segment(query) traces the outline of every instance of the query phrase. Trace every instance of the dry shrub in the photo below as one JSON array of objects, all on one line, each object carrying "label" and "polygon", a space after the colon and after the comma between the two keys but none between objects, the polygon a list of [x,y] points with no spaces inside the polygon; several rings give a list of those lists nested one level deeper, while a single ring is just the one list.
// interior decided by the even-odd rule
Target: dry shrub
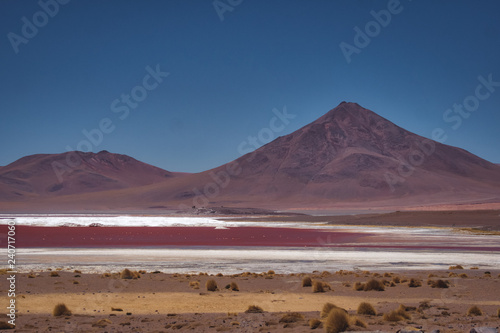
[{"label": "dry shrub", "polygon": [[231,282],[230,285],[230,289],[233,291],[239,291],[239,287],[237,283],[235,282]]},{"label": "dry shrub", "polygon": [[391,322],[395,322],[402,321],[404,318],[395,310],[392,311],[383,315],[383,320],[386,321]]},{"label": "dry shrub", "polygon": [[478,267],[472,267],[469,269],[473,270],[477,270],[480,268]]},{"label": "dry shrub", "polygon": [[421,301],[418,308],[422,310],[425,309],[429,309],[431,307],[430,302],[429,300],[423,300],[425,301]]},{"label": "dry shrub", "polygon": [[288,313],[283,316],[279,321],[279,323],[291,323],[300,321],[304,320],[304,316],[300,313],[296,312],[291,312],[293,313]]},{"label": "dry shrub", "polygon": [[396,276],[395,275],[392,279],[392,283],[393,282],[397,284],[399,284],[401,281],[400,277]]},{"label": "dry shrub", "polygon": [[325,328],[327,333],[336,333],[343,332],[347,330],[349,326],[349,317],[347,313],[341,309],[337,308],[333,308],[329,313],[324,323]]},{"label": "dry shrub", "polygon": [[72,314],[70,310],[68,309],[66,305],[62,303],[59,303],[54,307],[53,312],[53,316],[69,316]]},{"label": "dry shrub", "polygon": [[275,275],[276,274],[274,270],[270,270],[266,273],[269,275]]},{"label": "dry shrub", "polygon": [[263,313],[264,311],[260,306],[252,305],[251,304],[245,312],[246,313]]},{"label": "dry shrub", "polygon": [[309,325],[311,329],[315,329],[319,327],[320,326],[322,322],[320,320],[316,319],[310,319],[309,321]]},{"label": "dry shrub", "polygon": [[455,266],[450,266],[449,268],[450,270],[459,269],[461,270],[465,268],[461,265],[453,265]]},{"label": "dry shrub", "polygon": [[417,279],[411,278],[408,284],[409,287],[412,288],[420,287],[422,286],[422,282],[421,281]]},{"label": "dry shrub", "polygon": [[322,309],[321,314],[321,318],[323,318],[327,317],[330,311],[334,308],[338,308],[337,306],[331,303],[325,303]]},{"label": "dry shrub", "polygon": [[312,286],[312,279],[308,276],[307,276],[302,279],[302,287],[308,287]]},{"label": "dry shrub", "polygon": [[456,277],[459,275],[457,273],[451,272],[448,274],[448,277]]},{"label": "dry shrub", "polygon": [[370,303],[366,302],[361,302],[363,303],[360,303],[357,310],[357,314],[364,315],[376,315],[376,312],[374,308]]},{"label": "dry shrub", "polygon": [[400,304],[399,308],[396,310],[399,315],[406,319],[410,320],[411,318],[410,314],[407,312],[408,308],[402,304]]},{"label": "dry shrub", "polygon": [[141,274],[147,274],[146,270],[139,270],[138,273]]},{"label": "dry shrub", "polygon": [[74,270],[74,273],[81,274],[82,273],[81,270]]},{"label": "dry shrub", "polygon": [[482,311],[478,306],[474,305],[468,309],[467,314],[469,316],[482,316]]},{"label": "dry shrub", "polygon": [[97,323],[92,324],[92,327],[97,327],[104,328],[108,325],[113,323],[110,320],[106,319],[102,319],[96,322]]},{"label": "dry shrub", "polygon": [[363,290],[365,291],[369,291],[374,290],[379,291],[383,291],[385,290],[384,283],[381,281],[375,279],[371,279],[364,285]]},{"label": "dry shrub", "polygon": [[8,329],[15,329],[15,325],[13,325],[9,323],[4,321],[0,321],[0,328],[1,330]]},{"label": "dry shrub", "polygon": [[440,279],[439,280],[433,281],[432,280],[430,286],[433,288],[449,288],[449,281],[445,281]]},{"label": "dry shrub", "polygon": [[31,278],[36,278],[36,275],[34,274],[28,274],[28,276],[26,277]]},{"label": "dry shrub", "polygon": [[462,273],[458,275],[460,276],[458,277],[462,278],[466,278],[469,276],[465,273]]},{"label": "dry shrub", "polygon": [[349,282],[345,281],[346,282],[342,282],[342,285],[345,287],[351,287],[351,284]]},{"label": "dry shrub", "polygon": [[326,289],[324,283],[320,281],[313,281],[313,283],[312,287],[313,293],[326,292]]},{"label": "dry shrub", "polygon": [[111,274],[106,272],[107,273],[103,273],[101,277],[104,278],[112,277],[111,276]]},{"label": "dry shrub", "polygon": [[53,271],[48,275],[51,277],[60,277],[59,273],[57,271]]},{"label": "dry shrub", "polygon": [[209,279],[206,283],[206,287],[207,291],[211,291],[213,292],[218,290],[218,287],[216,281],[212,279]]},{"label": "dry shrub", "polygon": [[77,284],[79,284],[79,281],[75,280],[72,282],[72,283],[76,285]]},{"label": "dry shrub", "polygon": [[124,269],[120,274],[120,278],[123,279],[136,279],[140,278],[140,273],[136,271],[131,271],[128,269]]},{"label": "dry shrub", "polygon": [[365,286],[364,284],[360,282],[356,282],[353,287],[353,289],[357,291],[361,291],[364,290],[364,286]]},{"label": "dry shrub", "polygon": [[386,274],[385,272],[383,276],[388,278],[389,277],[393,276],[392,275],[392,273],[390,273],[386,272]]},{"label": "dry shrub", "polygon": [[437,275],[431,273],[431,274],[428,275],[428,279],[429,278],[437,277]]},{"label": "dry shrub", "polygon": [[219,277],[223,277],[224,275],[221,273],[219,273],[215,276]]},{"label": "dry shrub", "polygon": [[368,328],[367,327],[366,323],[357,317],[350,317],[349,320],[350,325],[352,326],[356,326],[364,328]]},{"label": "dry shrub", "polygon": [[124,310],[121,308],[117,308],[111,307],[111,311],[123,312],[122,311]]},{"label": "dry shrub", "polygon": [[499,317],[500,319],[500,307],[497,311],[497,317]]},{"label": "dry shrub", "polygon": [[198,289],[200,288],[200,284],[199,281],[190,281],[189,284],[190,287],[194,289]]}]

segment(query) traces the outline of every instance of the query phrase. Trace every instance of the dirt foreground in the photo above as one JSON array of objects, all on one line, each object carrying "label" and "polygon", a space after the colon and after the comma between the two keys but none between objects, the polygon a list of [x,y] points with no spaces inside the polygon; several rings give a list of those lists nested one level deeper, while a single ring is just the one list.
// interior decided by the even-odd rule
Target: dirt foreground
[{"label": "dirt foreground", "polygon": [[[213,276],[205,275],[166,274],[159,272],[141,272],[139,277],[128,279],[121,278],[119,273],[87,274],[62,268],[57,271],[43,271],[17,275],[17,332],[168,332],[172,331],[207,332],[311,332],[310,319],[317,319],[323,322],[314,331],[325,331],[325,318],[321,318],[321,311],[325,303],[329,302],[348,311],[350,319],[349,330],[394,332],[405,327],[421,328],[428,332],[438,328],[442,332],[468,332],[473,327],[498,327],[500,323],[500,271],[485,271],[467,267],[431,273],[411,271],[387,272],[318,272],[303,274],[245,273],[228,276],[220,274]],[[357,282],[364,283],[372,279],[378,280],[383,286],[384,291],[359,291],[354,288]],[[402,303],[406,307],[405,318],[399,317],[397,321],[391,321],[383,315],[399,308]],[[314,281],[323,282],[324,292],[315,292],[311,286],[302,287],[302,280],[307,276]],[[360,302],[369,302],[376,310],[376,315],[356,314]],[[65,303],[72,315],[53,316],[52,312],[57,303]],[[2,277],[0,286],[2,295],[1,304],[8,304],[6,279]],[[206,284],[209,279],[215,280],[218,287],[217,291],[207,291]],[[467,315],[468,309],[475,305],[481,309],[482,315]],[[250,305],[260,306],[264,313],[245,313]],[[431,287],[431,283],[442,279],[448,288]],[[299,313],[290,316],[290,311]],[[4,313],[0,318],[7,318]],[[355,316],[359,319],[356,325]]]}]

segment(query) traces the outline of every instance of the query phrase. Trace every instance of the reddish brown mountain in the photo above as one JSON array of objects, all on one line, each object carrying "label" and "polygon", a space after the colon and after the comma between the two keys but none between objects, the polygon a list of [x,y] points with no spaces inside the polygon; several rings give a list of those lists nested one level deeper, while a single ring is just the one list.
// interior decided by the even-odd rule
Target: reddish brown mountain
[{"label": "reddish brown mountain", "polygon": [[0,169],[0,200],[11,201],[24,200],[28,198],[44,198],[49,197],[128,188],[151,184],[164,181],[175,176],[175,174],[164,170],[138,161],[128,156],[102,151],[98,153],[69,152],[61,154],[38,154],[24,157]]},{"label": "reddish brown mountain", "polygon": [[[99,187],[100,192],[77,194],[83,190],[79,186],[69,187],[66,194],[74,194],[54,197],[51,186],[58,186],[55,180],[32,191],[53,198],[39,202],[45,207],[65,207],[69,209],[147,209],[151,207],[167,207],[172,208],[198,206],[254,207],[278,209],[306,208],[311,209],[326,209],[338,207],[392,207],[440,204],[482,202],[500,202],[500,166],[484,160],[462,149],[437,143],[405,130],[357,104],[344,102],[315,121],[288,135],[281,137],[249,154],[243,156],[232,162],[201,173],[169,178],[166,182],[155,182],[153,176],[149,185],[137,187],[129,180],[135,178],[141,181],[149,171],[145,169],[127,169],[127,179],[112,177],[101,169],[91,176],[95,184],[102,184],[100,176],[127,183],[113,188],[124,189],[113,191],[102,191],[103,187]],[[28,159],[17,166],[23,170],[30,164]],[[155,174],[161,178],[171,174],[162,170]],[[4,176],[11,166],[0,169],[0,176]],[[24,189],[21,182],[17,191]],[[14,179],[23,180],[21,174]],[[31,163],[39,168],[41,163]]]}]

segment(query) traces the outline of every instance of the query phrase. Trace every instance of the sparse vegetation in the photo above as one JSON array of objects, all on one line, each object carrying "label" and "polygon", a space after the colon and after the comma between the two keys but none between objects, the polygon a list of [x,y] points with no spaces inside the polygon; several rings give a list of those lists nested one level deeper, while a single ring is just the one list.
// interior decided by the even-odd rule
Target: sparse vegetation
[{"label": "sparse vegetation", "polygon": [[410,314],[407,311],[407,307],[401,304],[398,309],[390,311],[390,312],[383,315],[383,320],[390,322],[397,322],[406,319],[410,320],[411,318]]},{"label": "sparse vegetation", "polygon": [[337,306],[331,303],[325,303],[322,309],[321,314],[321,318],[323,318],[327,317],[330,311],[334,308],[338,308]]},{"label": "sparse vegetation", "polygon": [[374,308],[370,303],[366,302],[361,302],[363,303],[360,303],[357,310],[357,314],[364,315],[376,315],[376,312]]},{"label": "sparse vegetation", "polygon": [[466,278],[469,276],[465,273],[462,273],[458,275],[460,276],[458,277],[462,278]]},{"label": "sparse vegetation", "polygon": [[325,283],[321,281],[313,281],[312,289],[314,293],[316,293],[325,292],[330,289],[328,284]]},{"label": "sparse vegetation", "polygon": [[445,281],[440,279],[439,280],[431,281],[430,286],[433,288],[449,288],[449,281]]},{"label": "sparse vegetation", "polygon": [[70,310],[68,309],[66,305],[62,303],[59,303],[54,307],[53,312],[53,316],[69,316],[72,314]]},{"label": "sparse vegetation", "polygon": [[346,331],[349,326],[349,317],[346,312],[339,308],[333,308],[329,313],[324,323],[325,328],[327,333],[337,333]]},{"label": "sparse vegetation", "polygon": [[30,278],[36,278],[36,275],[32,273],[30,273],[30,275],[29,273],[27,277]]},{"label": "sparse vegetation", "polygon": [[194,289],[198,289],[200,288],[200,284],[199,281],[190,281],[189,284],[190,287]]},{"label": "sparse vegetation", "polygon": [[233,291],[239,291],[239,287],[237,283],[235,282],[231,282],[230,285],[230,289]]},{"label": "sparse vegetation", "polygon": [[469,316],[482,316],[482,311],[478,306],[474,305],[468,309],[467,314]]},{"label": "sparse vegetation", "polygon": [[263,313],[264,311],[260,306],[254,305],[250,305],[246,311],[244,312],[247,313]]},{"label": "sparse vegetation", "polygon": [[103,273],[101,277],[104,278],[112,277],[111,276],[111,274],[107,272],[105,273]]},{"label": "sparse vegetation", "polygon": [[79,284],[79,281],[75,280],[72,282],[72,283],[76,285],[77,284]]},{"label": "sparse vegetation", "polygon": [[266,273],[269,275],[275,275],[276,274],[274,270],[270,270]]},{"label": "sparse vegetation", "polygon": [[15,329],[15,325],[13,325],[9,323],[4,321],[0,321],[0,328],[1,330],[8,329]]},{"label": "sparse vegetation", "polygon": [[386,312],[383,316],[383,320],[385,321],[392,322],[396,322],[401,321],[404,319],[401,315],[400,316],[396,310],[394,310],[387,313]]},{"label": "sparse vegetation", "polygon": [[368,328],[367,327],[366,323],[359,318],[354,316],[349,318],[349,324],[352,326],[356,326],[364,328]]},{"label": "sparse vegetation", "polygon": [[322,322],[320,320],[316,319],[310,319],[309,322],[308,322],[311,329],[315,329],[319,327],[320,326]]},{"label": "sparse vegetation", "polygon": [[302,279],[302,287],[311,287],[312,285],[312,279],[308,276],[307,276]]},{"label": "sparse vegetation", "polygon": [[135,271],[130,271],[130,270],[126,268],[120,274],[120,278],[123,279],[137,279],[141,277],[139,272]]},{"label": "sparse vegetation", "polygon": [[449,270],[454,270],[458,269],[461,270],[465,268],[461,265],[453,265],[455,266],[451,266],[450,265]]},{"label": "sparse vegetation", "polygon": [[291,312],[293,313],[288,313],[283,316],[282,317],[279,321],[279,323],[291,323],[300,321],[304,320],[304,316],[300,313],[296,312]]},{"label": "sparse vegetation", "polygon": [[113,323],[110,320],[106,319],[100,319],[100,320],[93,324],[92,323],[92,327],[97,327],[104,328],[108,325]]},{"label": "sparse vegetation", "polygon": [[384,283],[381,281],[374,279],[370,279],[364,286],[363,290],[365,291],[369,291],[373,290],[378,291],[383,291],[385,290]]},{"label": "sparse vegetation", "polygon": [[412,288],[421,287],[422,285],[422,281],[419,280],[414,278],[411,278],[408,284],[409,287]]},{"label": "sparse vegetation", "polygon": [[216,281],[212,279],[209,279],[206,283],[206,287],[207,291],[211,291],[213,292],[218,290],[218,287]]},{"label": "sparse vegetation", "polygon": [[59,273],[56,271],[51,271],[49,275],[51,277],[60,277]]}]

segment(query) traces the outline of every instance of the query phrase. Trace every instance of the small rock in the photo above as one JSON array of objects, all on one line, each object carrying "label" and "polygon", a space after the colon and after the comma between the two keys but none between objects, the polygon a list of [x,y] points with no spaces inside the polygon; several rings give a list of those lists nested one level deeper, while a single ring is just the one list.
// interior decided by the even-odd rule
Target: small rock
[{"label": "small rock", "polygon": [[485,327],[475,327],[470,330],[470,333],[499,333],[499,332],[497,328]]}]

